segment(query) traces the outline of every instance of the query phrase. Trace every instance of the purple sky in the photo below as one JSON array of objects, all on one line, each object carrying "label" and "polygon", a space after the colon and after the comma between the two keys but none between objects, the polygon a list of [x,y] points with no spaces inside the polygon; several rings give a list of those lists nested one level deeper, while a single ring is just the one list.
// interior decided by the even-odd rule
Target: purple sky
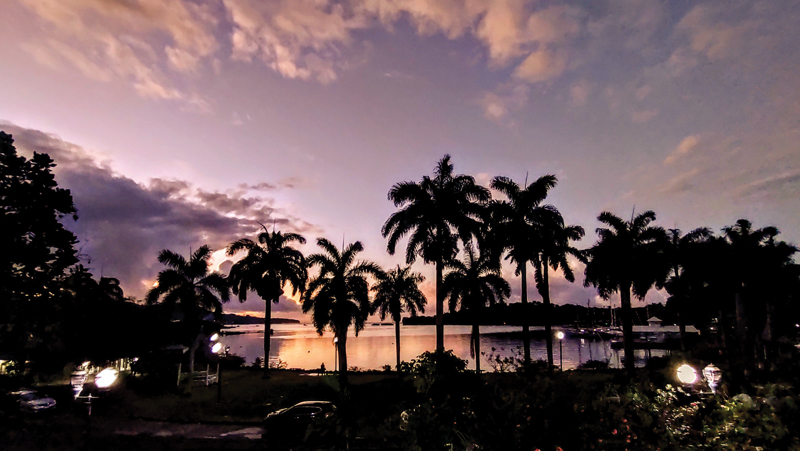
[{"label": "purple sky", "polygon": [[[392,184],[430,174],[437,160],[450,152],[457,172],[473,174],[484,185],[496,174],[529,181],[550,172],[560,179],[548,200],[560,209],[568,221],[588,229],[581,249],[595,243],[596,216],[605,209],[627,218],[632,211],[656,210],[659,225],[687,230],[703,225],[718,230],[744,216],[758,226],[777,225],[786,241],[800,243],[800,27],[800,4],[794,1],[668,2],[652,0],[604,0],[580,2],[459,0],[208,0],[12,0],[4,2],[0,30],[0,128],[14,135],[21,152],[46,151],[57,159],[59,183],[71,189],[81,218],[73,227],[95,273],[119,278],[129,295],[141,296],[161,268],[155,257],[162,247],[186,254],[205,243],[217,248],[256,231],[254,219],[304,234],[311,243],[303,251],[315,252],[314,238],[324,236],[335,242],[361,240],[366,248],[363,256],[388,267],[402,263],[402,255],[388,256],[379,228],[395,208],[385,197]],[[556,302],[595,302],[596,291],[556,278],[553,289]],[[262,310],[261,300],[229,305],[230,310]],[[416,269],[427,276],[430,291],[434,270],[417,262]],[[513,301],[519,298],[519,281],[513,280]],[[647,301],[660,301],[664,296],[653,291]]]}]

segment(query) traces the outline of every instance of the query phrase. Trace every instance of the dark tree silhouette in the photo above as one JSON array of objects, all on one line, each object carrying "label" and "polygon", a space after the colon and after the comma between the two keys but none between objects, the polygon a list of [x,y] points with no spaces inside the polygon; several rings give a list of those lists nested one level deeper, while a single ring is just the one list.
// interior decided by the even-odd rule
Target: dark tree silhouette
[{"label": "dark tree silhouette", "polygon": [[779,229],[770,226],[755,230],[749,220],[739,219],[735,225],[722,228],[724,239],[728,246],[728,275],[732,285],[731,289],[734,295],[735,326],[741,355],[747,363],[754,358],[761,359],[761,354],[756,351],[756,343],[760,341],[760,336],[769,323],[768,319],[769,311],[777,298],[784,296],[783,287],[790,283],[794,264],[791,257],[798,250],[793,246],[775,239],[779,233]]},{"label": "dark tree silhouette", "polygon": [[679,228],[666,230],[667,238],[666,256],[670,266],[670,272],[665,287],[670,296],[667,301],[672,303],[676,308],[680,334],[681,350],[686,351],[686,320],[688,315],[687,308],[690,300],[695,292],[701,290],[704,283],[702,278],[694,265],[696,261],[701,261],[705,243],[712,236],[712,232],[707,228],[697,228],[684,236]]},{"label": "dark tree silhouette", "polygon": [[585,263],[584,253],[571,246],[569,241],[576,241],[582,239],[585,234],[583,227],[573,225],[565,226],[562,220],[550,221],[540,228],[538,238],[540,251],[534,258],[535,273],[537,288],[542,297],[545,308],[545,327],[548,364],[553,367],[553,337],[551,328],[552,322],[552,307],[550,295],[549,268],[562,271],[566,280],[574,282],[574,274],[568,262],[568,256],[574,256]]},{"label": "dark tree silhouette", "polygon": [[396,353],[397,370],[400,371],[400,332],[401,316],[403,312],[407,312],[416,317],[418,311],[424,314],[424,307],[427,301],[424,295],[419,288],[419,284],[424,281],[424,277],[419,273],[411,272],[410,266],[402,268],[398,264],[397,268],[377,277],[377,283],[371,288],[375,294],[372,306],[372,313],[379,312],[382,321],[388,314],[395,323]]},{"label": "dark tree silhouette", "polygon": [[449,155],[445,155],[437,164],[433,179],[425,175],[419,183],[409,182],[402,182],[393,186],[389,192],[388,197],[400,210],[391,215],[382,227],[382,235],[389,238],[387,249],[390,254],[394,254],[398,241],[405,236],[410,234],[406,250],[406,261],[409,265],[414,262],[418,256],[422,257],[425,263],[434,263],[436,274],[436,352],[444,352],[444,299],[442,295],[442,278],[443,264],[454,257],[458,250],[458,240],[466,243],[479,233],[483,206],[491,197],[488,189],[476,184],[473,176],[454,174]]},{"label": "dark tree silhouette", "polygon": [[510,285],[501,275],[501,267],[500,262],[493,253],[488,251],[477,254],[472,245],[467,243],[464,250],[463,261],[451,260],[446,263],[445,267],[448,271],[444,278],[443,285],[444,298],[448,301],[450,310],[455,311],[458,307],[471,313],[472,323],[472,330],[470,344],[470,351],[471,357],[475,358],[476,372],[480,373],[480,320],[479,311],[487,304],[491,306],[499,302],[503,302],[510,296]]},{"label": "dark tree silhouette", "polygon": [[227,250],[227,255],[231,256],[243,250],[247,252],[244,258],[235,263],[231,268],[228,279],[234,293],[242,303],[246,301],[248,291],[253,290],[265,301],[264,376],[268,377],[269,369],[271,314],[272,303],[278,303],[286,282],[291,284],[293,297],[297,292],[304,293],[307,277],[307,271],[304,257],[302,253],[289,245],[294,242],[304,244],[307,240],[298,234],[292,233],[283,234],[279,231],[270,232],[262,225],[263,231],[258,235],[257,242],[244,238],[231,243]]},{"label": "dark tree silhouette", "polygon": [[632,330],[631,292],[640,299],[644,299],[648,290],[655,285],[662,286],[669,270],[669,264],[664,255],[666,235],[661,227],[649,226],[656,218],[655,212],[647,211],[626,221],[608,212],[602,212],[598,217],[598,221],[610,227],[596,229],[599,238],[596,244],[590,249],[586,251],[589,258],[585,271],[585,286],[595,286],[602,298],[607,299],[617,291],[621,299],[621,311],[624,341],[625,368],[632,373],[634,369],[634,354]]},{"label": "dark tree silhouette", "polygon": [[26,354],[47,341],[50,327],[42,315],[51,309],[59,294],[59,286],[65,276],[66,269],[78,261],[74,245],[77,241],[74,235],[63,227],[60,220],[69,215],[77,219],[75,207],[69,190],[59,188],[52,172],[55,163],[47,154],[34,153],[31,159],[18,155],[11,136],[0,130],[0,232],[0,332],[0,346],[20,360],[26,360]]},{"label": "dark tree silhouette", "polygon": [[[554,223],[563,225],[563,220],[554,207],[542,204],[550,189],[556,185],[558,179],[553,175],[545,175],[523,188],[507,177],[495,177],[492,181],[492,188],[505,195],[507,200],[493,201],[491,206],[495,237],[500,237],[502,245],[508,252],[507,256],[516,266],[515,274],[521,277],[521,301],[524,307],[528,303],[527,274],[527,265],[536,258],[543,245],[544,231],[552,228]],[[527,314],[523,319],[523,336],[524,360],[526,364],[530,363],[530,338]]]},{"label": "dark tree silhouette", "polygon": [[306,259],[308,268],[318,267],[318,273],[309,283],[304,295],[302,308],[304,313],[311,312],[313,324],[320,335],[327,326],[331,329],[337,341],[337,350],[339,357],[339,371],[343,384],[347,381],[347,363],[346,348],[347,332],[352,324],[357,335],[364,327],[364,323],[370,312],[368,276],[379,277],[383,274],[379,266],[371,262],[355,260],[357,254],[363,250],[362,244],[357,241],[347,246],[340,252],[331,242],[324,238],[317,238],[317,244],[322,248],[323,253],[313,254]]},{"label": "dark tree silhouette", "polygon": [[[218,273],[209,271],[209,262],[212,252],[208,246],[204,245],[192,253],[188,261],[181,255],[165,249],[159,253],[158,260],[169,268],[159,272],[156,284],[146,295],[147,302],[152,305],[160,301],[168,307],[179,310],[184,316],[185,320],[194,331],[200,332],[200,320],[210,312],[217,314],[222,314],[222,302],[227,302],[230,297],[230,289],[225,277]],[[190,375],[194,369],[194,356],[196,349],[197,337],[190,337],[194,339],[190,355]]]}]

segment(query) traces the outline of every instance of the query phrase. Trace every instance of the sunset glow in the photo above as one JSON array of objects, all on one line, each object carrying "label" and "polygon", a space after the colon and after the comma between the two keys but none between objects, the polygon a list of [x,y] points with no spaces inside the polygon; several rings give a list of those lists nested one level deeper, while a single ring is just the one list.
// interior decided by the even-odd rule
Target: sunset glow
[{"label": "sunset glow", "polygon": [[[567,222],[585,227],[588,236],[577,247],[591,247],[599,211],[609,210],[624,218],[652,208],[658,215],[657,225],[688,230],[704,225],[716,231],[744,216],[758,227],[776,225],[787,242],[800,243],[800,77],[800,10],[782,1],[717,3],[643,0],[609,0],[578,2],[490,1],[384,1],[133,0],[124,3],[95,0],[11,0],[3,3],[4,26],[0,28],[0,130],[12,134],[21,153],[47,152],[55,159],[58,184],[71,190],[80,220],[66,224],[77,235],[85,267],[118,278],[127,295],[141,298],[155,283],[160,249],[171,249],[184,255],[206,243],[215,251],[209,265],[224,274],[233,262],[223,250],[234,239],[254,236],[262,227],[302,234],[309,242],[300,248],[306,255],[317,251],[313,240],[323,236],[335,243],[363,241],[363,258],[389,268],[404,262],[403,252],[388,256],[380,228],[395,208],[386,196],[393,183],[420,180],[446,152],[452,155],[456,172],[473,175],[485,187],[494,176],[505,175],[520,183],[553,173],[559,180],[546,201],[558,207]],[[597,293],[554,272],[551,281],[553,302],[609,306]],[[288,288],[283,295],[292,301],[273,305],[273,316],[301,318],[300,298]],[[232,299],[224,310],[263,316],[263,301],[253,294],[244,304]],[[422,291],[433,298],[434,269],[418,260],[414,268],[426,277]],[[512,286],[511,303],[520,300],[520,283],[509,264],[502,271]],[[651,289],[646,302],[665,302],[665,292]],[[541,299],[529,282],[529,299]]]}]

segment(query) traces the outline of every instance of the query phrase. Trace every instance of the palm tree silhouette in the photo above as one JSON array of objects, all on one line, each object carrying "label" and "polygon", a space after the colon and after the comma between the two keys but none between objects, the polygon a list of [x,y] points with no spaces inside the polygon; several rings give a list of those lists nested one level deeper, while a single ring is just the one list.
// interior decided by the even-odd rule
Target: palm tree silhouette
[{"label": "palm tree silhouette", "polygon": [[443,285],[444,297],[448,300],[450,311],[455,311],[458,306],[463,310],[470,312],[473,321],[470,342],[470,356],[475,358],[476,372],[480,374],[480,345],[479,318],[478,311],[487,304],[492,305],[498,302],[503,302],[510,296],[510,286],[500,273],[501,266],[499,261],[492,252],[483,251],[477,256],[472,244],[466,244],[464,251],[463,261],[451,260],[444,264],[448,271],[444,278]]},{"label": "palm tree silhouette", "polygon": [[792,264],[791,256],[797,251],[796,247],[774,240],[780,233],[778,229],[771,226],[755,230],[749,220],[739,219],[735,225],[722,228],[724,239],[728,246],[728,280],[733,282],[734,302],[736,330],[742,358],[747,362],[756,354],[754,348],[757,334],[762,331],[766,321],[766,303],[771,301],[777,286],[783,285],[776,280],[787,266]]},{"label": "palm tree silhouette", "polygon": [[424,313],[424,307],[427,301],[424,295],[419,288],[419,284],[424,281],[424,277],[418,273],[410,272],[410,265],[402,268],[398,264],[397,268],[377,277],[378,281],[371,289],[375,294],[372,306],[372,313],[379,312],[382,321],[388,313],[395,323],[397,371],[400,371],[400,330],[401,314],[405,311],[416,317],[417,311]]},{"label": "palm tree silhouette", "polygon": [[699,271],[692,271],[693,262],[700,261],[704,258],[700,254],[705,250],[703,245],[712,235],[710,229],[704,227],[695,229],[684,235],[680,229],[675,228],[666,230],[667,244],[666,253],[671,268],[664,287],[670,296],[668,300],[676,305],[682,351],[686,351],[686,324],[687,314],[686,309],[693,290],[701,289],[704,284],[703,278],[697,278]]},{"label": "palm tree silhouette", "polygon": [[262,225],[263,231],[258,235],[257,242],[244,238],[231,243],[227,249],[227,255],[231,256],[243,250],[247,251],[246,256],[231,267],[229,279],[233,292],[241,302],[246,301],[248,291],[253,290],[265,301],[264,376],[268,377],[269,369],[271,314],[271,303],[278,303],[284,287],[287,282],[292,285],[292,295],[304,292],[307,279],[307,272],[305,259],[302,253],[290,246],[294,241],[302,245],[307,241],[301,235],[293,233],[270,232]]},{"label": "palm tree silhouette", "polygon": [[339,356],[339,370],[342,381],[346,383],[347,360],[346,351],[347,330],[353,325],[357,336],[362,329],[371,309],[369,298],[369,287],[366,277],[370,275],[377,278],[383,274],[379,266],[372,262],[355,260],[356,255],[364,249],[359,240],[347,246],[340,252],[331,242],[324,238],[318,238],[317,243],[324,252],[309,256],[306,261],[308,268],[319,266],[318,275],[310,281],[303,297],[302,309],[304,313],[312,312],[312,320],[319,336],[327,326],[332,330],[337,341],[337,352]]},{"label": "palm tree silhouette", "polygon": [[[224,276],[216,272],[209,272],[209,262],[212,252],[206,244],[192,253],[188,261],[181,255],[166,249],[161,251],[158,256],[158,261],[169,268],[159,272],[155,286],[149,290],[146,296],[146,301],[151,305],[161,301],[167,306],[179,309],[183,314],[186,322],[199,333],[200,320],[210,312],[221,315],[222,309],[222,302],[228,302],[230,295],[230,291],[227,281]],[[193,345],[190,354],[190,361],[189,370],[191,375],[194,368],[194,354],[197,346]]]},{"label": "palm tree silhouette", "polygon": [[553,366],[553,339],[551,327],[552,322],[551,313],[551,302],[549,286],[549,268],[562,271],[566,280],[573,283],[575,279],[567,257],[571,255],[585,262],[584,253],[571,246],[570,241],[580,240],[586,234],[581,226],[573,225],[565,226],[560,214],[555,210],[559,220],[548,222],[540,231],[539,239],[540,245],[540,251],[534,258],[535,273],[537,288],[542,297],[545,308],[545,329],[548,365]]},{"label": "palm tree silhouette", "polygon": [[436,352],[444,352],[444,298],[442,294],[442,279],[443,263],[455,257],[458,250],[458,241],[467,242],[479,233],[481,216],[483,211],[483,206],[491,197],[488,189],[476,184],[473,176],[454,174],[450,155],[445,155],[436,165],[433,179],[425,175],[419,183],[403,182],[393,185],[387,196],[400,210],[392,214],[382,227],[382,235],[389,238],[387,250],[393,256],[398,241],[406,235],[410,235],[406,250],[406,262],[411,265],[419,255],[427,263],[434,263],[436,275]]},{"label": "palm tree silhouette", "polygon": [[[525,307],[528,303],[527,278],[527,264],[536,257],[542,246],[543,230],[550,228],[550,224],[560,221],[563,227],[563,220],[554,207],[542,204],[549,190],[557,184],[555,175],[545,175],[523,188],[509,178],[500,176],[493,179],[491,187],[506,196],[507,200],[492,202],[493,217],[496,221],[495,234],[505,240],[502,244],[508,251],[507,259],[511,260],[516,266],[515,274],[521,277],[521,302]],[[527,308],[523,317],[523,336],[524,360],[526,364],[530,363],[530,340]]]},{"label": "palm tree silhouette", "polygon": [[585,286],[594,285],[602,298],[607,299],[615,292],[620,293],[624,344],[625,366],[630,373],[634,372],[634,354],[632,328],[631,291],[640,299],[644,299],[647,292],[653,285],[662,286],[669,270],[669,265],[663,253],[666,237],[663,228],[649,225],[657,218],[653,211],[646,211],[626,221],[609,212],[602,212],[598,217],[598,221],[610,227],[596,229],[599,239],[591,249],[586,251],[589,258],[585,271]]}]

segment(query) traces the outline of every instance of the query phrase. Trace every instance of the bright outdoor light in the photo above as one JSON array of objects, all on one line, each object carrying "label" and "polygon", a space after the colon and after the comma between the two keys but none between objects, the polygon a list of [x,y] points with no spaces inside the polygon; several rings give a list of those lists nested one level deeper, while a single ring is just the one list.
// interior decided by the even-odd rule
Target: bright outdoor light
[{"label": "bright outdoor light", "polygon": [[561,340],[564,338],[564,333],[561,331],[559,331],[556,336],[557,336],[558,339]]},{"label": "bright outdoor light", "polygon": [[219,334],[217,333],[215,333],[211,335],[209,339],[210,341],[214,341],[218,340],[219,336]]},{"label": "bright outdoor light", "polygon": [[99,388],[107,388],[111,386],[116,380],[118,376],[117,370],[111,368],[107,368],[98,373],[95,377],[95,385]]},{"label": "bright outdoor light", "polygon": [[677,370],[677,376],[679,381],[684,384],[694,384],[697,380],[697,373],[695,369],[687,364],[682,364]]},{"label": "bright outdoor light", "polygon": [[212,346],[211,351],[214,353],[218,353],[222,348],[222,344],[220,343],[216,343]]}]

